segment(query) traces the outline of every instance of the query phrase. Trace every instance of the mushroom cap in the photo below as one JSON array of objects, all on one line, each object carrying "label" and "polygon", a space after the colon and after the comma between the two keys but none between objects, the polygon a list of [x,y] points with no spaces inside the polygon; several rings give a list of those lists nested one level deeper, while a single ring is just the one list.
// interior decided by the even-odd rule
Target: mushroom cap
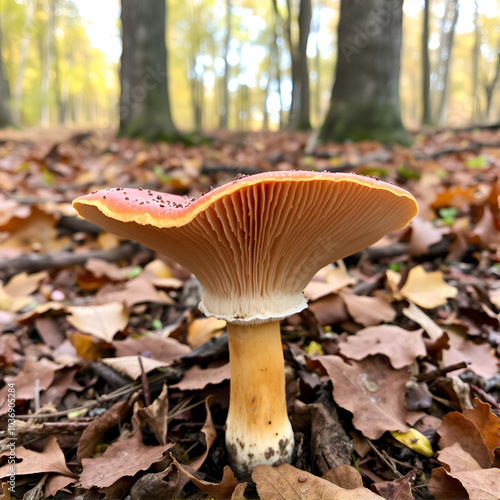
[{"label": "mushroom cap", "polygon": [[121,237],[134,240],[173,259],[196,275],[204,289],[200,310],[207,314],[238,324],[252,324],[281,319],[308,307],[302,291],[316,272],[326,265],[355,253],[374,243],[388,233],[406,226],[419,210],[414,197],[404,189],[372,178],[351,174],[320,172],[288,171],[284,172],[267,172],[241,178],[221,186],[195,199],[143,189],[116,188],[98,191],[76,199],[72,205],[82,217]]}]

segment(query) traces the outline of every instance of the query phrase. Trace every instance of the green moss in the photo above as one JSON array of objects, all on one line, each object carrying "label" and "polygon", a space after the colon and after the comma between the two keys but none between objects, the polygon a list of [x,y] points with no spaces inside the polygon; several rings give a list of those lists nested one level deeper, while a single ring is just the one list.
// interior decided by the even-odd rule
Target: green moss
[{"label": "green moss", "polygon": [[389,103],[371,102],[354,103],[342,103],[338,105],[333,105],[320,132],[320,139],[325,142],[329,141],[340,142],[351,140],[356,142],[366,140],[375,140],[388,145],[398,144],[411,145],[411,138],[401,122],[399,110],[395,105]]}]

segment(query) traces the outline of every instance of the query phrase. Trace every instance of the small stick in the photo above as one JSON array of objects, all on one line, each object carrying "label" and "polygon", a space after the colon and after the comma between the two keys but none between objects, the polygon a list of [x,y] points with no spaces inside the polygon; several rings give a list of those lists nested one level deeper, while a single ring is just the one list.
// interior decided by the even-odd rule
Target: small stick
[{"label": "small stick", "polygon": [[146,407],[150,405],[151,403],[151,397],[150,393],[149,384],[146,372],[145,372],[142,361],[141,356],[138,356],[138,359],[141,371],[141,379],[143,387],[144,398],[145,404]]},{"label": "small stick", "polygon": [[370,439],[366,438],[365,438],[368,444],[382,461],[391,471],[396,477],[396,478],[400,478],[404,476],[403,475],[390,463],[375,446],[371,441]]},{"label": "small stick", "polygon": [[40,409],[40,379],[36,379],[35,381],[34,394],[34,412],[37,414]]},{"label": "small stick", "polygon": [[417,382],[429,382],[434,380],[439,377],[455,370],[467,368],[471,363],[470,361],[463,361],[446,367],[430,371],[431,372],[424,373],[417,376]]}]

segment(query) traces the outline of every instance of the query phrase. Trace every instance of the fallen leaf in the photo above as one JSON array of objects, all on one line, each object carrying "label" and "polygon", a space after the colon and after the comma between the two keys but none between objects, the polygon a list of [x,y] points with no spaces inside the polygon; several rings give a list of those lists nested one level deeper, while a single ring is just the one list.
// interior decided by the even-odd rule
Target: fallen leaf
[{"label": "fallen leaf", "polygon": [[[55,436],[50,436],[47,440],[43,452],[36,452],[28,449],[22,446],[16,448],[16,458],[22,461],[16,464],[16,475],[25,475],[52,472],[58,473],[73,478],[76,476],[67,468],[65,457],[59,445]],[[10,475],[10,465],[7,464],[0,468],[0,479]],[[9,455],[10,451],[8,450],[1,453],[0,457],[5,457]]]},{"label": "fallen leaf", "polygon": [[165,445],[151,446],[145,445],[142,440],[142,432],[136,430],[131,437],[116,441],[108,447],[102,456],[94,458],[84,458],[82,461],[82,471],[80,477],[80,481],[83,488],[89,489],[93,487],[103,488],[111,485],[124,476],[133,476],[138,472],[142,470],[146,470],[153,464],[159,461],[163,458],[164,453],[174,445],[171,443]]},{"label": "fallen leaf", "polygon": [[136,396],[116,403],[99,416],[91,421],[88,427],[84,430],[78,443],[77,456],[79,461],[85,458],[89,458],[92,454],[97,444],[101,442],[106,431],[123,421],[129,413],[137,397]]},{"label": "fallen leaf", "polygon": [[413,500],[413,496],[411,492],[411,486],[416,476],[415,471],[411,471],[402,477],[392,481],[387,481],[375,483],[371,487],[384,498],[390,500]]},{"label": "fallen leaf", "polygon": [[226,380],[230,380],[230,363],[225,364],[215,368],[208,368],[202,369],[197,364],[185,371],[180,382],[171,386],[172,388],[176,388],[182,391],[195,390],[201,390],[210,384],[217,385]]},{"label": "fallen leaf", "polygon": [[168,411],[169,407],[168,396],[168,388],[167,384],[164,384],[161,392],[157,398],[148,406],[143,408],[139,408],[136,413],[141,422],[145,423],[153,434],[160,445],[167,445],[168,417]]},{"label": "fallen leaf", "polygon": [[149,358],[142,356],[122,356],[117,358],[108,358],[102,359],[103,363],[109,366],[118,372],[129,377],[134,380],[138,379],[142,375],[141,367],[138,357],[140,357],[145,374],[150,372],[157,368],[168,367],[170,363]]},{"label": "fallen leaf", "polygon": [[288,464],[282,464],[277,467],[262,465],[253,468],[252,477],[256,484],[260,500],[304,500],[308,499],[323,500],[358,500],[361,498],[364,500],[383,498],[378,495],[363,487],[347,490],[336,485],[325,479],[315,476],[308,472],[300,470]]},{"label": "fallen leaf", "polygon": [[127,326],[129,318],[129,313],[123,304],[118,302],[111,302],[103,305],[81,306],[71,306],[67,308],[70,315],[67,316],[67,320],[76,328],[81,332],[90,334],[99,339],[110,343],[117,332],[124,330]]},{"label": "fallen leaf", "polygon": [[461,447],[459,443],[454,443],[451,445],[446,447],[438,452],[438,460],[442,467],[443,467],[449,472],[453,472],[453,473],[470,470],[478,470],[482,469],[478,462],[466,451]]},{"label": "fallen leaf", "polygon": [[176,459],[172,457],[173,462],[179,469],[185,475],[200,489],[209,496],[219,499],[229,499],[238,485],[238,481],[229,466],[224,467],[223,477],[220,483],[213,483],[198,479],[184,467],[178,463]]},{"label": "fallen leaf", "polygon": [[493,453],[499,446],[499,418],[493,413],[489,404],[481,402],[479,399],[475,398],[474,402],[476,406],[474,409],[467,409],[462,412],[463,416],[472,422],[479,431],[484,440],[487,447]]},{"label": "fallen leaf", "polygon": [[206,448],[204,453],[200,456],[193,460],[189,465],[190,469],[197,470],[202,466],[206,459],[208,455],[210,449],[214,442],[217,437],[217,431],[216,431],[212,417],[210,408],[214,400],[214,396],[210,394],[205,400],[206,417],[205,422],[201,430],[204,435]]},{"label": "fallen leaf", "polygon": [[202,344],[211,338],[216,337],[222,334],[224,329],[226,326],[226,321],[213,317],[201,318],[193,320],[188,326],[188,332],[187,339],[190,347],[194,348]]},{"label": "fallen leaf", "polygon": [[46,484],[44,488],[44,498],[51,498],[55,496],[57,492],[61,491],[69,485],[76,482],[76,479],[71,478],[64,475],[57,474],[55,475],[51,475]]},{"label": "fallen leaf", "polygon": [[428,488],[437,500],[457,500],[461,499],[478,500],[498,500],[500,490],[499,486],[500,482],[500,469],[494,468],[469,471],[464,471],[453,473],[447,472],[444,468],[440,467],[432,470],[432,476],[429,482]]},{"label": "fallen leaf", "polygon": [[[477,344],[474,342],[467,340],[462,342],[458,348],[453,346],[447,349],[443,350],[442,355],[441,367],[449,366],[460,362],[467,361],[471,363],[466,368],[485,378],[489,378],[495,375],[498,371],[498,361],[491,346],[487,343]],[[466,369],[451,371],[449,375],[458,375]]]},{"label": "fallen leaf", "polygon": [[150,358],[168,363],[172,363],[177,360],[183,355],[190,352],[190,347],[173,338],[144,335],[139,337],[128,337],[124,340],[114,341],[111,343],[116,350],[115,356],[119,357],[135,355],[143,355]]},{"label": "fallen leaf", "polygon": [[463,450],[467,452],[479,463],[482,468],[488,468],[493,461],[494,456],[492,451],[489,450],[479,430],[472,421],[468,420],[463,414],[454,411],[447,414],[443,417],[441,425],[438,430],[438,433],[441,437],[439,441],[439,447],[443,449],[456,443],[460,445]]},{"label": "fallen leaf", "polygon": [[443,274],[439,271],[430,272],[426,272],[421,264],[410,269],[407,280],[403,287],[398,292],[405,298],[409,299],[419,306],[427,309],[431,309],[447,303],[447,299],[455,297],[459,291],[456,288],[446,283],[443,278]]},{"label": "fallen leaf", "polygon": [[338,293],[345,303],[347,310],[354,321],[366,327],[377,325],[383,322],[390,322],[394,319],[396,312],[385,298],[379,294],[374,297],[366,296],[360,296],[355,294],[350,291],[345,290]]},{"label": "fallen leaf", "polygon": [[370,355],[383,354],[389,358],[393,367],[397,369],[411,365],[417,357],[426,355],[426,350],[421,331],[409,331],[393,325],[381,325],[370,327],[360,330],[354,335],[348,336],[344,342],[339,343],[340,352],[345,356],[352,359],[359,360],[363,359]]},{"label": "fallen leaf", "polygon": [[432,457],[434,453],[432,447],[429,441],[425,436],[415,429],[412,428],[407,431],[403,433],[396,431],[390,431],[391,435],[398,441],[414,451],[428,457]]},{"label": "fallen leaf", "polygon": [[437,340],[441,338],[444,332],[442,328],[429,317],[426,313],[415,304],[412,301],[408,300],[409,304],[408,308],[403,308],[403,314],[408,318],[416,323],[425,330],[428,336],[431,340]]},{"label": "fallen leaf", "polygon": [[416,257],[428,254],[430,246],[439,242],[443,239],[444,233],[449,231],[448,229],[436,228],[431,222],[423,220],[421,217],[417,216],[410,223],[412,230],[410,237],[408,251],[410,255]]},{"label": "fallen leaf", "polygon": [[361,475],[355,467],[345,464],[331,468],[320,477],[344,489],[349,490],[355,489],[363,486],[363,480]]},{"label": "fallen leaf", "polygon": [[336,266],[331,265],[327,266],[316,273],[315,277],[311,280],[304,290],[304,294],[307,300],[313,301],[351,285],[355,285],[356,281],[352,276],[350,276],[343,261],[338,261]]},{"label": "fallen leaf", "polygon": [[[48,360],[42,357],[39,361],[29,360],[25,362],[22,370],[14,377],[4,377],[6,383],[14,382],[16,390],[16,400],[30,400],[34,398],[35,392],[35,387],[38,380],[38,390],[43,391],[47,390],[54,380],[55,372],[63,367],[63,366]],[[0,415],[7,413],[8,407],[6,403],[8,390],[8,385],[5,385],[0,391]]]},{"label": "fallen leaf", "polygon": [[382,357],[372,356],[361,361],[352,361],[350,365],[337,356],[330,355],[317,358],[326,370],[333,383],[333,396],[336,403],[353,414],[353,425],[367,437],[371,439],[377,439],[385,432],[389,430],[407,431],[409,427],[405,424],[406,410],[404,399],[406,389],[406,382],[410,379],[411,375],[407,369],[394,370]]}]

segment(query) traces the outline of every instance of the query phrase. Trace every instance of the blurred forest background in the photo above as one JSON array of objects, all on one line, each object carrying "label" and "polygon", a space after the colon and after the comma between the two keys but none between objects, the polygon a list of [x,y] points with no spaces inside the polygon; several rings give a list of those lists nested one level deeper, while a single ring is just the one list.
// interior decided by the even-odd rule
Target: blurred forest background
[{"label": "blurred forest background", "polygon": [[[168,52],[168,78],[173,122],[180,131],[208,131],[221,128],[236,130],[280,129],[289,126],[307,129],[307,123],[291,124],[290,113],[298,86],[308,85],[309,95],[306,103],[310,126],[320,128],[328,111],[338,51],[337,30],[340,14],[340,0],[270,0],[266,2],[250,2],[243,0],[188,0],[184,2],[166,1],[166,44]],[[118,0],[0,0],[1,52],[3,67],[3,103],[8,102],[13,125],[21,127],[64,125],[80,127],[118,127],[120,102],[121,6]],[[459,127],[500,121],[500,2],[495,0],[408,0],[403,3],[403,29],[399,88],[402,121],[409,130],[417,130],[423,125]],[[307,63],[306,80],[300,79],[302,55]]]}]

